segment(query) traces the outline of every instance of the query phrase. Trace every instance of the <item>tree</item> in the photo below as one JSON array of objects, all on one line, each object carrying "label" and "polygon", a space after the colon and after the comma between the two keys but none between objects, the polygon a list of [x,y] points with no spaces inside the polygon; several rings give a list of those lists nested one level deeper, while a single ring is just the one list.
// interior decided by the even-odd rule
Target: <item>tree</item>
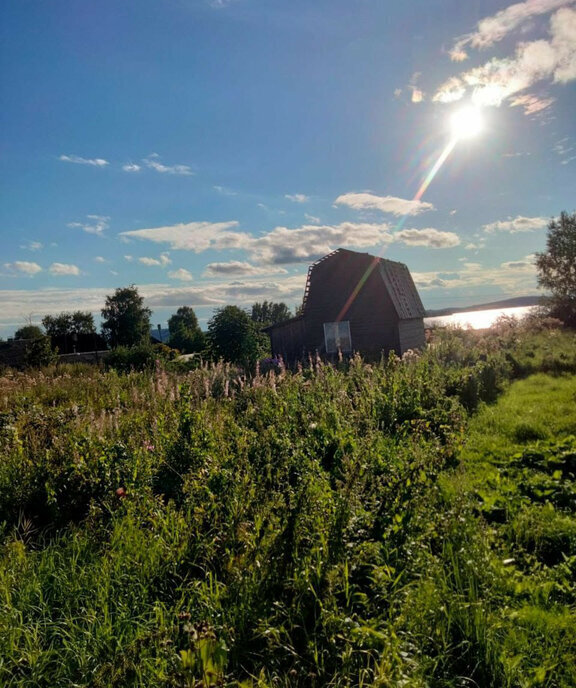
[{"label": "tree", "polygon": [[212,351],[216,357],[220,357],[230,362],[248,366],[255,363],[261,352],[260,338],[255,324],[245,311],[236,306],[227,306],[216,310],[208,325],[208,338]]},{"label": "tree", "polygon": [[44,336],[42,329],[37,325],[28,324],[15,331],[14,335],[14,339],[36,339],[40,338]]},{"label": "tree", "polygon": [[58,349],[52,349],[50,337],[42,335],[39,337],[35,338],[26,346],[25,355],[25,362],[27,366],[36,368],[46,366],[55,363],[58,358]]},{"label": "tree", "polygon": [[112,296],[107,296],[105,306],[102,310],[102,333],[111,347],[122,346],[133,346],[146,342],[149,338],[151,310],[143,306],[144,300],[139,294],[136,287],[132,285],[124,288],[118,288]]},{"label": "tree", "polygon": [[169,345],[174,348],[178,349],[183,353],[191,353],[201,351],[205,345],[205,338],[198,324],[198,320],[194,311],[191,307],[184,306],[179,308],[175,314],[171,316],[168,322],[168,327],[170,334],[169,341]]},{"label": "tree", "polygon": [[547,244],[547,250],[543,253],[536,254],[536,265],[538,273],[538,285],[550,291],[550,295],[546,299],[551,315],[560,319],[567,325],[571,327],[576,327],[576,211],[571,215],[563,211],[558,219],[553,218],[548,225]]},{"label": "tree", "polygon": [[90,312],[76,311],[72,313],[63,312],[55,316],[47,315],[42,319],[42,323],[46,331],[46,334],[51,337],[64,336],[75,334],[94,334],[96,330],[93,316]]},{"label": "tree", "polygon": [[292,315],[288,307],[283,302],[277,303],[265,301],[261,303],[257,302],[252,305],[251,318],[254,322],[259,323],[263,327],[271,325],[290,319]]}]

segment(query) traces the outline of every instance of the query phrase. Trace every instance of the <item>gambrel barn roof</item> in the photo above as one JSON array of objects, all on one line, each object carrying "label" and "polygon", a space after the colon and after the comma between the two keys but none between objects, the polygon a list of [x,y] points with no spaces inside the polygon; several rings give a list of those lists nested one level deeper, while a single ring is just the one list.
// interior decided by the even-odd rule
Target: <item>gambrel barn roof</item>
[{"label": "gambrel barn roof", "polygon": [[352,273],[352,279],[356,278],[357,267],[359,262],[365,264],[365,270],[375,271],[380,275],[389,294],[399,319],[407,319],[424,317],[425,311],[409,270],[405,264],[364,253],[355,252],[347,249],[339,248],[315,262],[309,267],[303,303],[302,314],[305,315],[308,297],[317,267],[326,261],[331,261],[336,257],[341,268],[340,279],[344,282],[349,282],[347,272]]}]

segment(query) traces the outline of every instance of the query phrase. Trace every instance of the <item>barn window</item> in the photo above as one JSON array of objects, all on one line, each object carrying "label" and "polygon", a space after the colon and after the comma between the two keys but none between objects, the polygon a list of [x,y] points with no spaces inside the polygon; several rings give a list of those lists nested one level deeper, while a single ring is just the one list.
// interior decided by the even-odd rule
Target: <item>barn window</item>
[{"label": "barn window", "polygon": [[324,330],[326,353],[348,352],[352,351],[350,331],[350,325],[349,321],[340,321],[342,322],[324,323]]}]

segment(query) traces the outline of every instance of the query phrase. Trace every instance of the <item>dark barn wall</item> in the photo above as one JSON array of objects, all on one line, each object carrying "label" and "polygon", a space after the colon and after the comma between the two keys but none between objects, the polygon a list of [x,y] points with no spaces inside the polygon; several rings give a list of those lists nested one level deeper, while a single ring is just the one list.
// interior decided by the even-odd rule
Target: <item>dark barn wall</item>
[{"label": "dark barn wall", "polygon": [[400,321],[399,326],[399,330],[400,348],[399,353],[403,353],[409,349],[424,349],[426,344],[425,335],[425,330],[422,317],[413,319]]},{"label": "dark barn wall", "polygon": [[281,355],[286,362],[292,362],[303,358],[304,350],[303,351],[305,337],[304,332],[304,323],[303,319],[299,318],[287,321],[276,325],[269,330],[269,334],[271,342],[271,348],[273,355]]},{"label": "dark barn wall", "polygon": [[305,347],[310,351],[325,353],[325,348],[323,324],[336,321],[345,304],[367,272],[371,269],[365,283],[340,319],[349,321],[353,350],[366,354],[379,355],[382,350],[399,349],[398,318],[396,311],[378,270],[378,264],[370,255],[346,251],[341,251],[331,255],[314,266],[310,275],[309,291],[304,311],[305,329]]}]

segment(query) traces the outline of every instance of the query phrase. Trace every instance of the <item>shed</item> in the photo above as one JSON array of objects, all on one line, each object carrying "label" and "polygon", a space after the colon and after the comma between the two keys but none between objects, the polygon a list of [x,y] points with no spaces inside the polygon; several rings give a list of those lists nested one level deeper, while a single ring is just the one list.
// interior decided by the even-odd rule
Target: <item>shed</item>
[{"label": "shed", "polygon": [[425,311],[407,266],[402,263],[344,249],[338,249],[314,263],[309,268],[301,315],[266,328],[271,340],[272,352],[290,362],[301,359],[314,352],[326,357],[356,351],[367,357],[373,358],[392,350],[400,355],[409,349],[423,348],[425,344],[424,317]]}]

